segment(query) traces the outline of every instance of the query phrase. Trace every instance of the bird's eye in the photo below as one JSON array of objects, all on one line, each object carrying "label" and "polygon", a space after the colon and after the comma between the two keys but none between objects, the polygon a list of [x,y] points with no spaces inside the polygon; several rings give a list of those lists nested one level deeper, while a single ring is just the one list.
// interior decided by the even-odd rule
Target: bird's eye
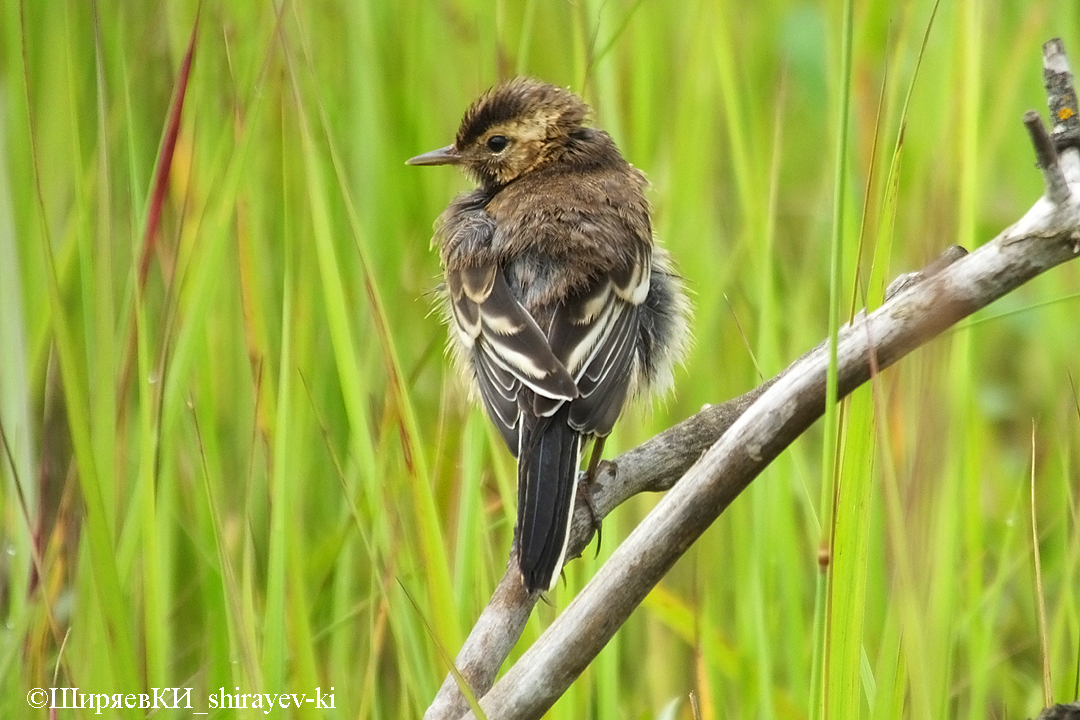
[{"label": "bird's eye", "polygon": [[505,149],[509,141],[505,136],[499,135],[492,135],[487,141],[487,148],[493,152],[498,153]]}]

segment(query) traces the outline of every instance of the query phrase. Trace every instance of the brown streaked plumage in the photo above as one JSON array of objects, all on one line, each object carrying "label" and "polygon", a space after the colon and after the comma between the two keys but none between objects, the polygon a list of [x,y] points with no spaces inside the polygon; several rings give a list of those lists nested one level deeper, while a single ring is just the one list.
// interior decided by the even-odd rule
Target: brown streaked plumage
[{"label": "brown streaked plumage", "polygon": [[644,175],[625,161],[608,134],[586,124],[589,107],[569,91],[533,79],[519,78],[490,89],[467,109],[453,145],[410,159],[415,165],[456,164],[476,180],[480,187],[455,198],[437,222],[435,235],[446,275],[448,318],[455,351],[465,365],[493,422],[518,460],[518,518],[515,535],[523,583],[530,592],[552,588],[565,559],[583,440],[597,437],[594,461],[629,396],[644,388],[664,388],[687,343],[687,302],[665,252],[654,244]]}]

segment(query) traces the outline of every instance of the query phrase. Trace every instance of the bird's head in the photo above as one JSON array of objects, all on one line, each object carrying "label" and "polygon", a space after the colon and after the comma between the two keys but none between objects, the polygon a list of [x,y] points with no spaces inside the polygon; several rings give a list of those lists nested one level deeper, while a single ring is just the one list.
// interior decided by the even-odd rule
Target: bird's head
[{"label": "bird's head", "polygon": [[502,186],[557,159],[583,127],[589,108],[581,99],[568,90],[530,78],[517,78],[491,88],[474,102],[464,114],[454,144],[407,160],[410,165],[457,165],[484,186],[490,188]]}]

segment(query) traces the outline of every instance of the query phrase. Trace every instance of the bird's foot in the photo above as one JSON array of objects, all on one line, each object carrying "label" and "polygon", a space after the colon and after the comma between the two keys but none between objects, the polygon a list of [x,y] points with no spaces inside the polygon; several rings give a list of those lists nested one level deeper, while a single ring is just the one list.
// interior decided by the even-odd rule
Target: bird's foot
[{"label": "bird's foot", "polygon": [[602,516],[595,505],[593,500],[592,493],[595,486],[595,481],[601,464],[607,464],[609,461],[601,461],[590,465],[590,468],[579,475],[579,492],[589,513],[591,529],[596,533],[597,539],[596,553],[594,557],[598,557],[602,542]]}]

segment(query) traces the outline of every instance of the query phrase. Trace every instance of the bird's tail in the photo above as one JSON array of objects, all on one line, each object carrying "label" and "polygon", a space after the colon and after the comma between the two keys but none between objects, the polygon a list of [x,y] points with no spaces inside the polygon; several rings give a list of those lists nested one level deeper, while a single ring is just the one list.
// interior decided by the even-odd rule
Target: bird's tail
[{"label": "bird's tail", "polygon": [[564,562],[574,508],[582,439],[581,434],[569,426],[569,403],[565,403],[553,416],[536,418],[522,413],[518,459],[518,515],[517,519],[518,561],[525,588],[530,592],[537,590],[546,591],[554,586]]}]

